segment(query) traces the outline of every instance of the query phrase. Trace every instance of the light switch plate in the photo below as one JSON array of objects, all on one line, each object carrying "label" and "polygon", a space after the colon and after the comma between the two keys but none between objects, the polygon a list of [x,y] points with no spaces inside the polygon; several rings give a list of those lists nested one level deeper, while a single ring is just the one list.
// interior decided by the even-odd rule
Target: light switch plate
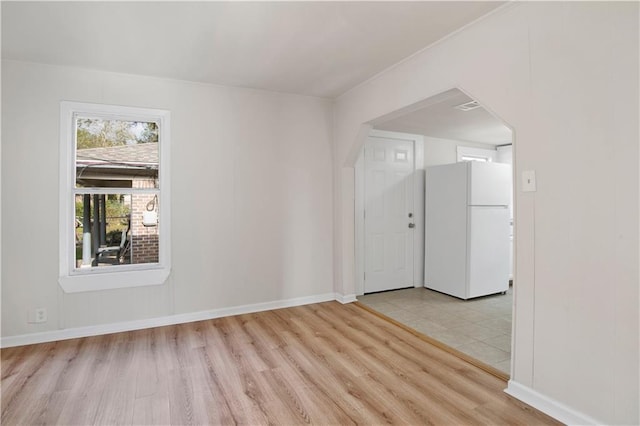
[{"label": "light switch plate", "polygon": [[536,179],[534,170],[522,171],[522,192],[536,192]]}]

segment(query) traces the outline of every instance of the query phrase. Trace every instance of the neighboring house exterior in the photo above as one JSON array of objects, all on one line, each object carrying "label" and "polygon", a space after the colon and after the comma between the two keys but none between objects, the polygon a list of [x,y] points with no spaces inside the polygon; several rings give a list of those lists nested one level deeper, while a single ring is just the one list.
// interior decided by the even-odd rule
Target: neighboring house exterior
[{"label": "neighboring house exterior", "polygon": [[[120,257],[119,263],[157,263],[159,258],[158,229],[157,225],[158,209],[157,197],[153,194],[137,193],[126,189],[152,189],[158,186],[158,143],[136,143],[130,145],[83,149],[77,150],[76,161],[76,179],[79,186],[90,188],[114,188],[113,194],[123,194],[123,202],[129,209],[129,222],[126,237],[129,241],[127,253]],[[108,216],[98,213],[93,215],[99,217],[98,224],[100,234],[104,236]],[[93,233],[100,243],[93,243],[93,263],[97,262],[95,254],[99,246],[105,244],[104,238]],[[100,203],[104,203],[105,196],[102,194]],[[94,196],[94,210],[98,197]]]}]

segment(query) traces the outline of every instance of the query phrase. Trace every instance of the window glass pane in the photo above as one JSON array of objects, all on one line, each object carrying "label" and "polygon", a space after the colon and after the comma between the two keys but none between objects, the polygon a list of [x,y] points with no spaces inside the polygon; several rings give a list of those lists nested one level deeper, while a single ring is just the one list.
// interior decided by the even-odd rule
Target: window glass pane
[{"label": "window glass pane", "polygon": [[484,162],[488,162],[489,160],[490,159],[486,157],[468,156],[462,156],[461,159],[461,161],[471,161]]},{"label": "window glass pane", "polygon": [[75,194],[75,268],[105,267],[117,265],[159,263],[158,208],[157,195],[135,193],[131,194]]},{"label": "window glass pane", "polygon": [[128,188],[135,187],[158,188],[158,125],[153,122],[146,122],[115,120],[107,120],[95,118],[81,118],[76,118],[76,187],[111,187]]}]

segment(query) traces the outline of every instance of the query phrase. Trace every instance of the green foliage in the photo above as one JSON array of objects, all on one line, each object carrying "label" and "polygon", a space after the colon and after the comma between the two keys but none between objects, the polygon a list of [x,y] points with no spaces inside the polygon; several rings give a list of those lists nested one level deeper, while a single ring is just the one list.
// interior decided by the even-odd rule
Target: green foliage
[{"label": "green foliage", "polygon": [[[130,212],[130,207],[125,204],[123,195],[118,194],[108,194],[106,198],[106,211],[107,217],[116,217],[127,216]],[[75,201],[75,214],[78,219],[82,218],[84,213],[84,204],[82,195],[77,195]],[[91,205],[91,219],[93,219],[93,205]],[[93,196],[91,201],[93,204]]]},{"label": "green foliage", "polygon": [[118,195],[114,194],[107,195],[106,206],[106,211],[107,217],[119,217],[128,215],[130,212],[130,208],[126,205],[120,200]]},{"label": "green foliage", "polygon": [[[108,194],[106,197],[107,232],[111,232],[120,233],[126,226],[126,218],[130,213],[130,207],[124,201],[124,196],[119,194]],[[75,214],[79,225],[76,229],[76,235],[79,241],[81,239],[84,209],[83,195],[77,195],[75,201]],[[91,204],[90,213],[91,222],[94,217],[93,210],[93,204]],[[93,197],[91,197],[91,203],[93,203]]]},{"label": "green foliage", "polygon": [[77,149],[82,149],[129,145],[139,143],[158,143],[158,126],[152,122],[136,122],[116,120],[106,120],[90,118],[78,118],[77,123],[76,137],[77,143]]},{"label": "green foliage", "polygon": [[138,123],[138,127],[142,127],[142,130],[137,138],[138,143],[158,143],[158,128],[156,124],[152,123],[145,122],[143,123]]}]

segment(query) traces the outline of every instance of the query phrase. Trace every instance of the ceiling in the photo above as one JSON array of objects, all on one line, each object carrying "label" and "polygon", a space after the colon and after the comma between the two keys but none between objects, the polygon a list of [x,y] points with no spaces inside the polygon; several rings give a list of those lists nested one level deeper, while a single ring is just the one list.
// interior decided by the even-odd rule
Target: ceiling
[{"label": "ceiling", "polygon": [[424,101],[409,112],[404,113],[397,117],[374,124],[376,129],[425,135],[431,137],[461,141],[474,142],[496,145],[512,143],[512,132],[502,121],[492,115],[485,109],[481,107],[467,111],[462,111],[454,107],[474,100],[456,88]]},{"label": "ceiling", "polygon": [[2,1],[2,58],[42,63],[154,76],[331,98],[336,97],[394,64],[498,7],[505,2],[463,1],[394,2],[12,2]]}]

